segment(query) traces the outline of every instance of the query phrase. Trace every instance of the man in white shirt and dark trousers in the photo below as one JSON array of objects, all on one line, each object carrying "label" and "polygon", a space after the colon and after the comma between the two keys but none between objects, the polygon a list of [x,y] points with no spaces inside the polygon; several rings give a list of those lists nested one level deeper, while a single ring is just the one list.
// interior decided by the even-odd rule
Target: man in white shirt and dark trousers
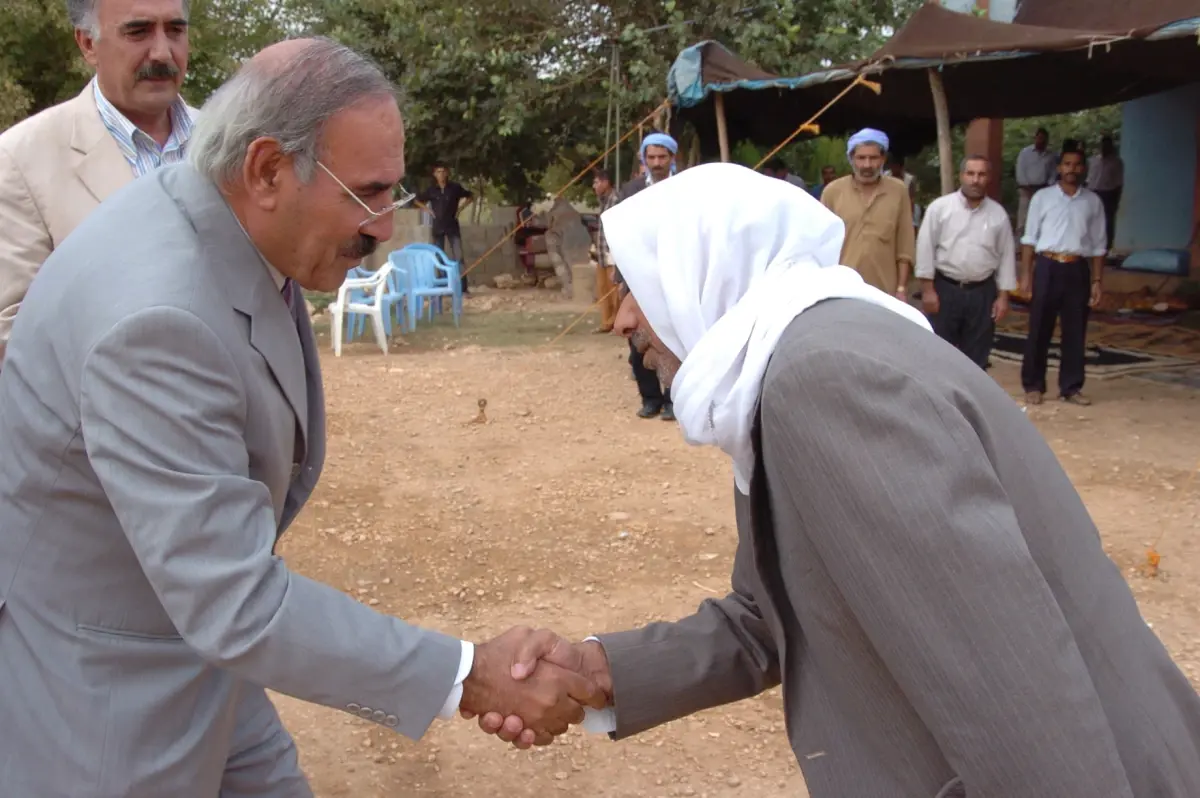
[{"label": "man in white shirt and dark trousers", "polygon": [[1085,159],[1081,150],[1063,152],[1058,169],[1060,182],[1038,192],[1031,201],[1022,247],[1021,287],[1023,295],[1032,292],[1028,334],[1022,367],[1022,381],[1028,405],[1041,404],[1045,393],[1048,352],[1057,320],[1061,321],[1061,356],[1059,376],[1059,399],[1078,405],[1090,405],[1091,401],[1083,395],[1086,330],[1090,308],[1098,305],[1102,292],[1102,276],[1107,247],[1104,207],[1098,195],[1080,185]]},{"label": "man in white shirt and dark trousers", "polygon": [[1017,231],[1019,236],[1024,233],[1030,203],[1035,193],[1054,181],[1056,166],[1055,157],[1048,147],[1048,132],[1043,127],[1036,130],[1034,143],[1022,149],[1018,156],[1015,169],[1019,195],[1017,218]]},{"label": "man in white shirt and dark trousers", "polygon": [[920,228],[916,250],[916,277],[921,280],[923,305],[935,332],[982,368],[987,368],[996,323],[1009,312],[1009,293],[1016,288],[1015,242],[1006,212],[1000,204],[986,196],[990,175],[990,163],[984,156],[970,155],[961,163],[960,190],[931,202]]}]

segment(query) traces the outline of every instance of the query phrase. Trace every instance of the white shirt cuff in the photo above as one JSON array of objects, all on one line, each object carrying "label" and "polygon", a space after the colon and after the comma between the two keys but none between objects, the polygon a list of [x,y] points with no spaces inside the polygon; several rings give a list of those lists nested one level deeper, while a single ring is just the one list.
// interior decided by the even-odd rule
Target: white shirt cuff
[{"label": "white shirt cuff", "polygon": [[462,648],[461,656],[454,684],[438,716],[441,719],[448,720],[453,718],[458,713],[463,692],[463,683],[473,667],[474,647],[472,643],[460,640]]},{"label": "white shirt cuff", "polygon": [[[585,707],[585,717],[580,727],[586,732],[596,734],[611,734],[616,732],[617,727],[615,707],[608,707],[599,710]],[[597,637],[589,636],[583,642],[594,641],[599,642]]]}]

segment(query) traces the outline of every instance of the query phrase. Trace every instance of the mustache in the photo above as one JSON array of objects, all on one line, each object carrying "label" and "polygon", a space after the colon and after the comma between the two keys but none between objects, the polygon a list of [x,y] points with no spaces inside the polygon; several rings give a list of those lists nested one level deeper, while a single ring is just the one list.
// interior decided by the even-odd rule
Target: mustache
[{"label": "mustache", "polygon": [[173,79],[179,75],[180,70],[175,65],[168,62],[156,62],[148,63],[139,68],[136,74],[136,80],[150,80]]},{"label": "mustache", "polygon": [[355,240],[345,245],[341,248],[340,253],[343,257],[355,259],[365,258],[375,252],[378,247],[379,243],[378,239],[372,236],[360,233]]}]

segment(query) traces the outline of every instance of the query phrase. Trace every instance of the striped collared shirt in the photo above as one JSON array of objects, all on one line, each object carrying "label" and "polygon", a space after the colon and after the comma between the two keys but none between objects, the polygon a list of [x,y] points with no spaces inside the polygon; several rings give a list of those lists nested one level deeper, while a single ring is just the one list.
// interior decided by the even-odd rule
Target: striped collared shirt
[{"label": "striped collared shirt", "polygon": [[181,97],[177,97],[170,110],[172,129],[166,144],[162,147],[149,135],[138,128],[104,97],[97,82],[94,78],[92,82],[95,100],[102,121],[116,142],[123,155],[132,168],[135,177],[139,177],[161,166],[178,162],[184,159],[186,147],[191,135],[194,122],[191,111]]}]

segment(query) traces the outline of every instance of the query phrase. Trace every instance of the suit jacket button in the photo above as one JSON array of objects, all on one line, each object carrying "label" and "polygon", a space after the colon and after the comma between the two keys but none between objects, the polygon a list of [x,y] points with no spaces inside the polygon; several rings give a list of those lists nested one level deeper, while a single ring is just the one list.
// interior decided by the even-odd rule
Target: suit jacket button
[{"label": "suit jacket button", "polygon": [[301,468],[300,464],[294,464],[291,471],[291,479],[294,480],[299,476],[301,472]]},{"label": "suit jacket button", "polygon": [[382,722],[385,718],[385,713],[379,710],[375,710],[372,715],[372,719],[376,722]]},{"label": "suit jacket button", "polygon": [[396,727],[398,724],[398,718],[394,715],[388,714],[384,721],[385,725],[389,727]]},{"label": "suit jacket button", "polygon": [[358,713],[359,717],[365,719],[369,719],[372,715],[373,710],[369,707],[364,706],[359,709]]},{"label": "suit jacket button", "polygon": [[355,703],[351,703],[346,706],[347,710],[354,713],[358,712],[361,706]]}]

